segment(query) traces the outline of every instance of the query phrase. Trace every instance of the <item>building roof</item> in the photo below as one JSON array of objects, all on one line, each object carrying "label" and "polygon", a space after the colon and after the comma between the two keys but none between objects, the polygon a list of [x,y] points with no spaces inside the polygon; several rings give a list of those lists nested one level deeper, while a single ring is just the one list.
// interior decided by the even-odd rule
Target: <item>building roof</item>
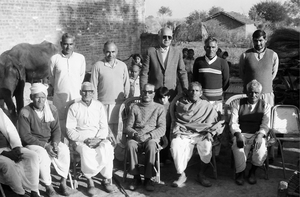
[{"label": "building roof", "polygon": [[217,17],[221,15],[224,15],[232,19],[233,20],[235,20],[245,25],[246,24],[254,24],[254,22],[246,16],[236,12],[226,12],[220,11],[222,12],[218,12],[213,15],[209,16],[205,21],[208,21]]}]

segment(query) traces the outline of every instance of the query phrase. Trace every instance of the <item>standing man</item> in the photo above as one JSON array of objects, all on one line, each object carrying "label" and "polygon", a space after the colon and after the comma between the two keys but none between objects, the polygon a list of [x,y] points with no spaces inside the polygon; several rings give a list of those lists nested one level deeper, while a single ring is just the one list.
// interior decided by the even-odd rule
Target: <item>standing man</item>
[{"label": "standing man", "polygon": [[129,184],[129,189],[133,191],[141,184],[141,178],[139,170],[138,161],[138,156],[137,154],[140,150],[145,151],[145,157],[144,184],[147,191],[154,191],[154,184],[151,179],[153,171],[153,166],[155,165],[155,161],[157,149],[157,145],[160,141],[161,137],[165,135],[166,127],[166,119],[163,105],[154,102],[155,91],[154,90],[154,85],[150,84],[145,84],[142,92],[141,99],[141,103],[134,104],[129,112],[127,124],[124,133],[128,136],[127,147],[128,155],[130,159],[130,171],[134,177],[134,178],[130,185]]},{"label": "standing man", "polygon": [[107,112],[108,119],[108,123],[115,136],[117,136],[119,108],[123,101],[129,96],[130,86],[130,82],[127,67],[125,63],[115,58],[117,57],[118,49],[114,42],[109,41],[104,44],[103,52],[105,56],[103,60],[96,62],[92,69],[91,82],[95,89],[94,98],[102,102],[106,108]]},{"label": "standing man", "polygon": [[177,86],[177,78],[178,78],[182,89],[187,91],[188,85],[188,79],[187,74],[183,60],[181,51],[171,46],[172,36],[172,30],[168,28],[162,28],[159,32],[159,40],[160,46],[156,47],[150,47],[147,52],[145,60],[141,71],[140,84],[140,88],[144,87],[145,84],[149,83],[154,85],[156,89],[163,86],[169,88],[171,100],[176,96],[177,92],[176,90]]},{"label": "standing man", "polygon": [[68,33],[62,35],[61,43],[62,52],[51,57],[51,70],[50,75],[51,83],[54,87],[54,91],[53,104],[57,107],[59,117],[62,134],[63,139],[66,135],[65,123],[66,124],[67,109],[73,99],[80,98],[80,91],[81,85],[85,76],[86,64],[84,56],[78,53],[74,52],[75,43],[74,41],[75,37]]},{"label": "standing man", "polygon": [[68,111],[66,128],[67,126],[67,134],[70,140],[74,141],[76,145],[76,151],[80,154],[81,162],[81,169],[88,182],[88,193],[91,195],[96,195],[97,191],[94,184],[92,177],[97,175],[99,172],[104,178],[102,184],[107,192],[111,193],[113,190],[111,184],[112,172],[113,168],[114,150],[110,142],[107,138],[109,133],[105,108],[99,100],[93,100],[94,88],[90,82],[84,82],[80,92],[82,97],[81,100],[71,105]]},{"label": "standing man", "polygon": [[274,97],[272,85],[273,84],[273,80],[276,76],[278,69],[279,60],[277,53],[270,49],[266,48],[266,44],[267,40],[265,31],[260,30],[256,30],[252,35],[252,39],[254,48],[248,50],[241,55],[239,64],[240,70],[240,76],[243,81],[244,87],[244,92],[246,92],[246,86],[251,80],[255,79],[262,84],[262,92],[261,96],[263,100],[264,100],[272,106],[274,106]]},{"label": "standing man", "polygon": [[208,37],[205,41],[204,49],[206,53],[205,56],[199,57],[195,60],[193,68],[193,81],[198,81],[202,86],[203,94],[208,100],[215,108],[218,112],[222,113],[223,103],[222,105],[223,99],[223,92],[228,88],[229,84],[229,67],[227,61],[217,56],[218,46],[218,40],[214,37]]},{"label": "standing man", "polygon": [[47,88],[43,83],[33,83],[30,89],[31,91],[30,97],[32,102],[21,110],[18,121],[18,130],[23,144],[29,149],[37,153],[39,160],[39,165],[40,177],[46,186],[46,192],[49,197],[54,197],[58,196],[52,185],[50,164],[53,164],[54,168],[60,177],[61,177],[59,190],[62,195],[68,196],[75,192],[68,187],[67,188],[66,181],[70,164],[70,154],[68,146],[61,142],[61,132],[59,122],[58,113],[56,107],[48,103],[47,98],[48,93]]}]

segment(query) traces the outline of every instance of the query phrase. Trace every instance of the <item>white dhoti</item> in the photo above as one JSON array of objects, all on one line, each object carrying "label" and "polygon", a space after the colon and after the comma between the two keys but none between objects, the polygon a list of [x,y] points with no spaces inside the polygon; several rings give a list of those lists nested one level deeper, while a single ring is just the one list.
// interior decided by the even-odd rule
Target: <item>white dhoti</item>
[{"label": "white dhoti", "polygon": [[261,147],[257,150],[252,149],[252,155],[249,155],[252,146],[256,136],[255,134],[250,134],[242,133],[246,140],[246,144],[245,142],[244,148],[238,148],[236,144],[236,137],[233,138],[233,142],[232,149],[234,157],[235,163],[236,173],[243,172],[246,168],[246,162],[248,157],[251,156],[251,163],[256,166],[262,166],[267,156],[267,149],[266,142],[265,138],[262,138],[262,142]]},{"label": "white dhoti", "polygon": [[70,152],[68,146],[65,144],[60,142],[58,145],[58,156],[59,157],[55,158],[50,157],[45,148],[35,145],[28,145],[27,148],[34,151],[38,154],[39,159],[40,175],[41,180],[47,185],[50,185],[52,182],[51,178],[50,167],[51,163],[52,163],[56,171],[61,177],[66,178],[69,172],[70,162]]},{"label": "white dhoti", "polygon": [[197,146],[197,150],[199,154],[201,160],[205,163],[209,163],[211,159],[212,155],[212,144],[211,142],[207,140],[203,140],[203,136],[198,136],[196,137],[190,138],[182,137],[184,138],[178,137],[174,138],[171,143],[171,147],[170,149],[174,162],[177,173],[180,174],[184,172],[187,166],[188,162],[192,156],[194,147],[195,145]]},{"label": "white dhoti", "polygon": [[33,151],[29,150],[25,148],[21,148],[21,151],[23,160],[18,163],[16,163],[10,159],[4,156],[0,155],[0,171],[1,173],[0,178],[0,182],[4,184],[9,185],[14,192],[18,194],[23,195],[25,194],[25,190],[30,191],[34,191],[38,193],[39,195],[39,188],[38,190],[39,180],[39,163],[38,155]]},{"label": "white dhoti", "polygon": [[106,140],[103,140],[98,147],[94,149],[90,148],[85,144],[80,142],[77,143],[76,150],[80,155],[81,159],[81,170],[86,177],[90,178],[97,175],[100,172],[103,177],[107,179],[111,179],[112,177],[113,165],[114,153],[114,149],[110,141]]}]

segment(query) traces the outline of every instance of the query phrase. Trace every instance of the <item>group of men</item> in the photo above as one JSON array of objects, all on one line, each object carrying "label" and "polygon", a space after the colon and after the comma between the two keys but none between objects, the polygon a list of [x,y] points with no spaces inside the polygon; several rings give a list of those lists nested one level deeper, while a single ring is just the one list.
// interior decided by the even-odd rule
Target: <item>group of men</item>
[{"label": "group of men", "polygon": [[[84,56],[73,51],[75,44],[73,36],[67,33],[62,36],[61,44],[62,52],[51,57],[51,79],[54,90],[53,105],[47,102],[47,87],[43,84],[38,83],[32,84],[30,97],[32,102],[21,110],[18,122],[18,131],[1,110],[0,115],[0,153],[0,167],[4,173],[0,177],[19,195],[24,195],[26,190],[31,191],[31,196],[39,196],[38,185],[40,177],[46,186],[46,192],[50,197],[58,196],[51,183],[50,167],[51,162],[60,178],[59,194],[67,196],[75,192],[65,185],[70,165],[70,153],[67,145],[69,139],[81,157],[81,170],[87,179],[88,195],[97,195],[97,189],[92,178],[100,173],[103,178],[102,184],[107,192],[113,192],[112,183],[112,176],[114,153],[114,149],[111,143],[107,138],[111,132],[116,136],[119,110],[121,103],[128,97],[130,88],[127,67],[124,63],[116,59],[118,49],[115,43],[110,41],[106,42],[103,49],[104,59],[96,63],[92,69],[91,82],[83,82],[85,71],[85,60]],[[229,87],[229,68],[225,60],[217,57],[218,43],[217,39],[210,37],[205,40],[205,56],[196,59],[193,66],[193,82],[189,83],[181,52],[170,45],[173,37],[171,28],[162,28],[159,33],[159,47],[149,47],[140,73],[141,102],[132,106],[126,124],[124,132],[127,137],[127,147],[130,159],[130,170],[134,177],[133,181],[129,184],[129,189],[135,190],[142,182],[138,166],[137,151],[144,150],[146,155],[145,165],[144,182],[146,190],[153,191],[154,185],[151,179],[153,172],[158,144],[166,131],[166,124],[164,107],[154,102],[155,90],[161,87],[168,87],[171,101],[176,95],[181,94],[175,105],[170,142],[171,146],[170,150],[178,176],[171,185],[179,188],[187,179],[185,172],[188,162],[192,155],[195,144],[201,160],[200,171],[197,179],[202,186],[210,187],[212,183],[203,175],[212,155],[212,143],[214,136],[221,134],[222,128],[219,122],[222,111],[223,92]],[[248,152],[252,153],[252,167],[249,173],[249,183],[256,184],[255,171],[256,167],[262,165],[266,155],[265,139],[268,129],[270,108],[273,104],[272,81],[276,75],[278,66],[278,58],[276,53],[265,48],[266,36],[263,31],[257,30],[253,35],[254,48],[249,50],[242,54],[240,62],[241,74],[248,97],[238,102],[233,105],[230,129],[233,135],[233,144],[232,148],[235,160],[236,172],[236,183],[242,186]]]}]

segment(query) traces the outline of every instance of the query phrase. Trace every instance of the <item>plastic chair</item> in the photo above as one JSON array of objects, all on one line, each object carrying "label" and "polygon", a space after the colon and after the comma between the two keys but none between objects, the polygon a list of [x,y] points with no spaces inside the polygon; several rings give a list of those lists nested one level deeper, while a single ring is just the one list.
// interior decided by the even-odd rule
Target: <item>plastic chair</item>
[{"label": "plastic chair", "polygon": [[[131,108],[134,103],[139,103],[140,101],[140,97],[133,97],[125,100],[122,104],[120,108],[119,115],[119,119],[118,130],[119,128],[118,135],[119,140],[122,137],[119,144],[124,148],[124,169],[123,180],[125,183],[127,176],[128,172],[127,167],[128,162],[127,161],[128,154],[125,143],[126,143],[126,136],[123,132],[126,125],[127,119]],[[160,142],[157,147],[156,158],[156,166],[154,166],[154,169],[156,173],[156,182],[160,184],[160,173],[161,175],[160,166],[160,151],[165,148],[168,144],[167,136],[163,136]]]},{"label": "plastic chair", "polygon": [[[232,103],[243,98],[247,98],[247,95],[245,94],[236,94],[238,95],[231,96],[225,103],[224,107],[225,121],[227,126],[229,127],[229,124],[231,116],[231,111]],[[275,138],[275,136],[272,130],[269,130],[269,131],[266,137],[267,140],[266,140],[268,151],[268,153],[272,145],[274,145],[276,141]],[[269,156],[267,153],[267,157],[262,167],[265,173],[265,179],[267,180],[269,179],[268,175],[269,163]],[[231,163],[231,167],[234,168],[234,161],[233,154],[232,152]],[[229,135],[231,136],[231,145],[232,143],[232,136],[228,128]],[[249,156],[248,159],[250,158]],[[234,174],[235,176],[235,173]]]},{"label": "plastic chair", "polygon": [[[211,167],[212,165],[214,176],[214,178],[217,179],[217,172],[216,155],[217,149],[221,144],[218,138],[218,136],[214,136],[214,140],[212,144],[212,157],[210,163]],[[170,105],[170,114],[172,123],[171,126],[171,130],[172,132],[173,127],[173,123],[177,122],[176,121],[175,112],[175,105],[178,100],[182,97],[184,96],[182,95],[177,95],[172,101]],[[172,141],[173,136],[171,131],[170,134],[170,141]],[[190,166],[192,165],[188,165],[188,167]]]},{"label": "plastic chair", "polygon": [[271,129],[274,133],[278,144],[281,155],[283,171],[284,178],[286,178],[285,165],[284,155],[283,150],[283,142],[300,142],[300,127],[299,110],[296,106],[290,105],[277,105],[272,108],[271,117]]}]

